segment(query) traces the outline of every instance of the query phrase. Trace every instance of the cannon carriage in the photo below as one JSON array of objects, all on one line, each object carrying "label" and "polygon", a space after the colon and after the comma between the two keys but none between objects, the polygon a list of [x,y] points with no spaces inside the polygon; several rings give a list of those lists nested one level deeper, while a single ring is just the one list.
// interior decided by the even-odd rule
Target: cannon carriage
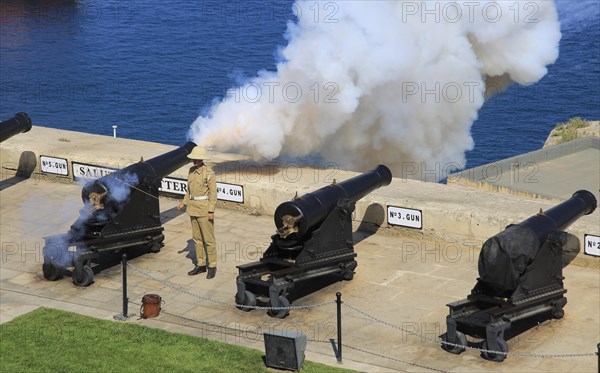
[{"label": "cannon carriage", "polygon": [[191,141],[184,145],[174,150],[145,161],[141,161],[110,174],[89,182],[82,189],[82,199],[84,206],[80,211],[80,216],[66,234],[45,237],[43,272],[45,278],[53,281],[63,277],[66,269],[73,266],[72,276],[73,284],[80,286],[87,286],[93,283],[94,277],[93,263],[97,263],[103,255],[118,254],[122,251],[144,246],[149,252],[159,252],[163,245],[164,236],[160,218],[158,195],[161,179],[188,163],[187,156],[196,145]]},{"label": "cannon carriage", "polygon": [[279,205],[274,214],[276,233],[271,238],[271,243],[259,261],[237,266],[239,274],[236,280],[237,288],[235,300],[241,310],[250,311],[257,303],[257,298],[267,298],[270,309],[268,313],[271,317],[282,318],[288,316],[290,303],[288,296],[292,289],[305,281],[333,275],[345,280],[352,280],[357,265],[352,236],[352,216],[356,202],[376,189],[390,184],[392,177],[391,172],[385,165],[379,165],[375,169],[342,182],[333,184]]},{"label": "cannon carriage", "polygon": [[[546,211],[542,211],[518,224],[510,225],[503,231],[490,238],[483,244],[478,263],[479,278],[470,295],[465,299],[447,304],[449,311],[447,318],[447,332],[442,335],[442,348],[450,353],[459,354],[466,350],[461,346],[474,345],[482,348],[481,356],[485,359],[495,361],[503,361],[508,351],[507,339],[522,332],[544,320],[563,318],[567,298],[563,295],[567,292],[563,284],[563,251],[567,245],[567,233],[563,231],[579,218],[592,213],[598,204],[592,192],[581,190],[573,194],[571,198]],[[468,343],[466,335],[483,340],[482,344]]]}]

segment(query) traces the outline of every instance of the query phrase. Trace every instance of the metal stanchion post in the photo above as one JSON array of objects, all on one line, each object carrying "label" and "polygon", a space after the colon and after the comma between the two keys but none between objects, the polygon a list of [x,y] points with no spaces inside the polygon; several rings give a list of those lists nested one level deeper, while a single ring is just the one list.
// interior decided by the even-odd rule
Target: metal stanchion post
[{"label": "metal stanchion post", "polygon": [[337,334],[338,353],[337,360],[340,364],[342,361],[342,334],[341,313],[341,292],[337,292],[336,294],[337,312]]},{"label": "metal stanchion post", "polygon": [[122,258],[122,272],[123,294],[123,316],[128,315],[128,307],[127,286],[127,257],[126,253],[123,253]]},{"label": "metal stanchion post", "polygon": [[128,307],[127,284],[127,254],[123,252],[122,259],[122,279],[123,295],[122,314],[114,315],[114,319],[122,321],[126,320],[134,316],[134,314],[128,314]]}]

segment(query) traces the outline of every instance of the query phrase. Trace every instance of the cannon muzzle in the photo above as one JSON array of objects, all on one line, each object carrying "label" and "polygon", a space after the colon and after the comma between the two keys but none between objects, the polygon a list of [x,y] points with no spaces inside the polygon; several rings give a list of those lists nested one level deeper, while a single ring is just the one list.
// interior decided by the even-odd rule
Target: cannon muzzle
[{"label": "cannon muzzle", "polygon": [[518,224],[520,226],[526,227],[533,231],[542,243],[550,232],[564,230],[581,217],[593,213],[597,206],[597,202],[595,196],[590,192],[586,190],[579,190],[573,194],[571,198],[544,212],[543,211],[533,216]]},{"label": "cannon muzzle", "polygon": [[23,112],[19,112],[12,118],[5,121],[0,122],[0,143],[20,133],[28,132],[32,127],[32,122],[30,118],[27,114]]},{"label": "cannon muzzle", "polygon": [[336,205],[342,200],[353,204],[379,187],[390,185],[392,177],[391,171],[384,165],[380,165],[372,170],[339,183],[334,183],[291,201],[284,202],[278,206],[274,214],[274,219],[278,234],[283,238],[295,234],[294,238],[299,239],[324,220]]},{"label": "cannon muzzle", "polygon": [[[163,154],[148,160],[145,162],[141,162],[136,165],[130,166],[135,168],[135,171],[140,177],[148,175],[152,177],[161,178],[170,174],[189,162],[188,156],[196,145],[194,142],[187,142],[186,144],[172,151]],[[139,166],[136,168],[133,166]]]},{"label": "cannon muzzle", "polygon": [[[572,197],[544,212],[542,211],[518,224],[508,226],[505,230],[490,238],[485,242],[480,253],[478,266],[481,285],[489,295],[504,297],[510,296],[523,280],[524,274],[532,263],[537,260],[542,246],[549,241],[555,241],[559,247],[563,245],[559,234],[582,216],[590,214],[597,208],[597,200],[591,192],[584,190],[575,192]],[[536,274],[529,274],[533,278]],[[542,276],[549,277],[547,273]]]}]

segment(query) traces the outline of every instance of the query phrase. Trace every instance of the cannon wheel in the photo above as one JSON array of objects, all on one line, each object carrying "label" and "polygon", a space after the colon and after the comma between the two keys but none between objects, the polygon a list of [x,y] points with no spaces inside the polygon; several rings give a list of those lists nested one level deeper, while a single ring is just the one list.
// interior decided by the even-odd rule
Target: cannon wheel
[{"label": "cannon wheel", "polygon": [[[497,354],[489,352],[482,351],[481,353],[481,357],[487,360],[495,361],[499,362],[503,361],[506,357],[508,355],[502,354]],[[499,352],[508,352],[509,349],[506,341],[502,338],[498,338]],[[487,350],[489,350],[488,341],[486,340],[483,344],[482,349]]]},{"label": "cannon wheel", "polygon": [[342,277],[344,280],[349,281],[353,279],[355,274],[354,270],[357,266],[357,262],[353,260],[353,261],[346,263],[341,263],[340,267],[342,271]]},{"label": "cannon wheel", "polygon": [[[289,309],[281,308],[283,309],[279,309],[275,310],[271,309],[267,312],[269,316],[282,319],[289,315]],[[278,307],[289,307],[290,303],[288,299],[283,295],[282,295],[277,299],[279,299],[279,303],[280,303]]]},{"label": "cannon wheel", "polygon": [[52,262],[48,262],[50,263],[43,263],[42,269],[43,271],[44,278],[50,281],[55,281],[63,277],[63,269]]},{"label": "cannon wheel", "polygon": [[150,244],[148,250],[153,253],[157,253],[161,251],[162,246],[163,246],[161,242],[154,242]]},{"label": "cannon wheel", "polygon": [[354,278],[354,271],[350,270],[348,270],[344,272],[343,275],[344,280],[350,281],[351,280]]},{"label": "cannon wheel", "polygon": [[555,308],[552,312],[552,317],[556,319],[561,319],[563,318],[565,313],[563,308]]},{"label": "cannon wheel", "polygon": [[[253,307],[257,305],[256,297],[253,293],[247,290],[245,290],[243,294],[244,294],[244,298],[240,303],[238,300],[236,295],[236,303],[243,305],[243,306],[238,305],[237,308],[243,311],[248,312],[254,309]],[[245,306],[251,306],[249,307],[243,307]]]},{"label": "cannon wheel", "polygon": [[94,273],[92,269],[89,265],[84,265],[82,268],[81,274],[78,274],[76,270],[73,271],[73,273],[72,280],[75,285],[79,286],[86,287],[90,285],[94,282]]},{"label": "cannon wheel", "polygon": [[441,345],[442,349],[448,352],[455,354],[459,354],[465,351],[467,349],[464,347],[459,347],[462,346],[467,346],[467,339],[465,334],[459,331],[456,331],[456,340],[448,340],[448,336],[447,333],[444,333],[441,338],[443,342],[447,342],[455,344],[460,345],[460,346],[454,346],[443,343]]}]

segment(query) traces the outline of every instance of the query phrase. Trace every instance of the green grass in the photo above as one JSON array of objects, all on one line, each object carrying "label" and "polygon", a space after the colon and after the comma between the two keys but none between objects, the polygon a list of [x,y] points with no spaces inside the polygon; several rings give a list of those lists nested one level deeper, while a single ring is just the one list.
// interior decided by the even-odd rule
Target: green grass
[{"label": "green grass", "polygon": [[578,135],[577,129],[586,127],[590,125],[589,121],[586,120],[579,117],[575,117],[568,120],[568,122],[557,125],[552,135],[561,137],[561,143],[571,141],[579,138],[579,133]]},{"label": "green grass", "polygon": [[581,118],[582,117],[573,117],[575,118],[571,118],[566,124],[567,126],[575,128],[575,129],[582,128],[586,127],[590,125],[589,121],[586,120]]},{"label": "green grass", "polygon": [[[264,352],[244,347],[138,325],[101,320],[55,309],[40,308],[0,326],[0,372],[195,372],[268,372],[273,370],[266,368],[263,360]],[[302,372],[349,372],[351,371],[306,361],[302,365]]]}]

